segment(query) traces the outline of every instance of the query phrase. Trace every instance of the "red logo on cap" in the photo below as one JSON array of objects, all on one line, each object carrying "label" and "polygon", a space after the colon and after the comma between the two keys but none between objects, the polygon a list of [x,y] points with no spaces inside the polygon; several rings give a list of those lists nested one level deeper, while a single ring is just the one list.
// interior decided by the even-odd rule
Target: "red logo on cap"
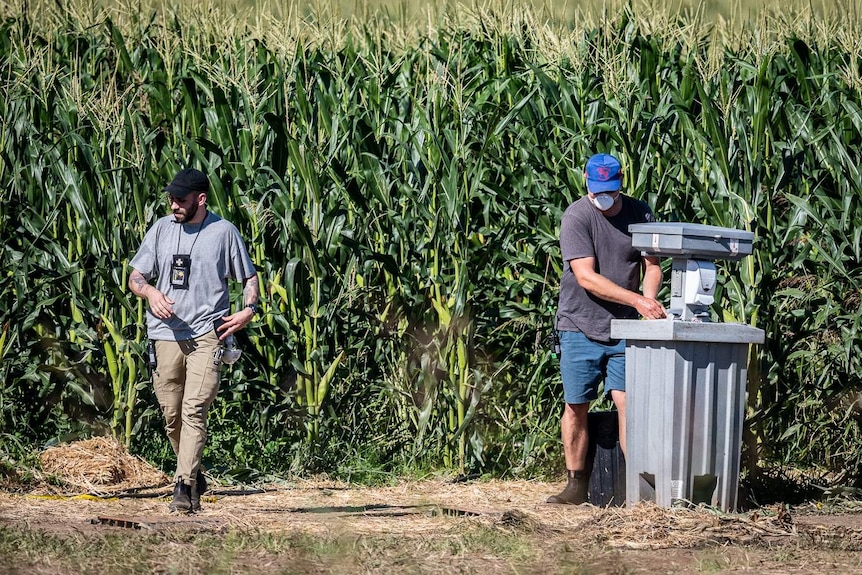
[{"label": "red logo on cap", "polygon": [[599,167],[598,167],[597,171],[599,175],[601,180],[608,180],[610,177],[610,172],[608,168],[603,166]]}]

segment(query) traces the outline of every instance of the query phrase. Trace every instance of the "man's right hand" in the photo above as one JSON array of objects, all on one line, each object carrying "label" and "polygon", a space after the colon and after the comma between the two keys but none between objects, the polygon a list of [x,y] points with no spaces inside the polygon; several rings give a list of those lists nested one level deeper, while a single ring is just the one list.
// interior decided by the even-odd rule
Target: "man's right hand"
[{"label": "man's right hand", "polygon": [[635,307],[640,315],[647,319],[662,319],[667,317],[666,312],[662,304],[655,299],[642,296],[639,296],[635,303]]},{"label": "man's right hand", "polygon": [[150,285],[145,294],[148,301],[151,312],[157,317],[161,319],[167,319],[173,315],[173,308],[174,300],[170,299],[159,290],[151,285]]}]

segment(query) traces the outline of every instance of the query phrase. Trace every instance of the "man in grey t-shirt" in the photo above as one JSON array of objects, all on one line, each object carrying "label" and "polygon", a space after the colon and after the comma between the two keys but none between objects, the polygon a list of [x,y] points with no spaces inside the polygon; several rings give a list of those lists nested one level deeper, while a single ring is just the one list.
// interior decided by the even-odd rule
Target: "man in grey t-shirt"
[{"label": "man in grey t-shirt", "polygon": [[[197,511],[200,507],[200,496],[207,488],[200,466],[206,438],[206,418],[208,409],[218,392],[220,370],[224,351],[222,341],[247,325],[257,312],[259,285],[256,271],[243,241],[234,225],[207,210],[208,179],[202,172],[190,168],[180,171],[169,185],[164,187],[173,213],[158,220],[148,231],[140,248],[130,263],[129,287],[134,294],[148,301],[147,328],[155,362],[151,360],[154,388],[166,422],[166,431],[177,459],[173,499],[169,506],[172,511]],[[228,278],[243,282],[243,309],[230,314]]]},{"label": "man in grey t-shirt", "polygon": [[[560,364],[565,400],[564,412],[561,421],[561,434],[567,470],[567,485],[561,493],[548,497],[548,503],[580,504],[586,501],[589,476],[586,464],[588,446],[587,415],[590,402],[598,397],[598,384],[604,379],[604,391],[610,394],[618,410],[620,445],[625,454],[625,342],[610,340],[610,323],[612,318],[635,318],[640,315],[651,320],[666,317],[664,307],[656,299],[662,276],[658,258],[644,256],[632,248],[629,224],[655,221],[647,204],[621,194],[622,171],[619,161],[611,155],[597,153],[588,160],[585,170],[587,195],[572,203],[565,212],[561,223],[560,244],[564,265],[556,322],[560,340]],[[643,276],[643,295],[637,293]]]}]

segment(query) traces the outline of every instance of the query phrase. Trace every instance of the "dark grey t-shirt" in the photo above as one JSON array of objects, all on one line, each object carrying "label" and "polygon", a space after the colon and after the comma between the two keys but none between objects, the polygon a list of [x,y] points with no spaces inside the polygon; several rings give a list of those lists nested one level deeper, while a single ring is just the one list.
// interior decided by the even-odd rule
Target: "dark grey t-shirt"
[{"label": "dark grey t-shirt", "polygon": [[570,265],[570,260],[587,257],[595,257],[595,268],[598,273],[617,284],[632,291],[639,291],[641,276],[642,254],[631,247],[631,236],[627,229],[630,224],[655,221],[647,204],[621,194],[622,209],[616,216],[608,218],[593,206],[586,196],[570,204],[563,216],[561,224],[560,245],[564,264],[556,322],[557,329],[563,331],[580,331],[593,340],[610,341],[610,319],[634,319],[638,317],[637,311],[632,307],[603,300],[589,293],[578,284]]},{"label": "dark grey t-shirt", "polygon": [[[148,231],[139,250],[129,264],[147,279],[156,278],[156,288],[175,301],[173,315],[164,321],[147,310],[148,338],[159,340],[181,340],[192,339],[213,330],[213,321],[229,313],[229,294],[228,279],[242,281],[255,275],[256,271],[241,236],[233,224],[209,211],[201,224],[176,224],[172,214],[159,219]],[[187,254],[191,259],[188,289],[177,289],[171,285],[171,272],[174,254]]]}]

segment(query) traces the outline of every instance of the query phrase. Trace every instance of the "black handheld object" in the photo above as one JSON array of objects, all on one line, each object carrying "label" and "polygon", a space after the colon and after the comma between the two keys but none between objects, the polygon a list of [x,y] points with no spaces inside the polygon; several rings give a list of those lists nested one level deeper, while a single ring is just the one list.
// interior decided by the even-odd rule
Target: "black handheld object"
[{"label": "black handheld object", "polygon": [[155,341],[151,339],[148,339],[147,344],[147,364],[151,372],[157,368],[157,360],[155,346]]},{"label": "black handheld object", "polygon": [[217,337],[221,338],[221,333],[218,329],[226,322],[221,318],[217,318],[213,320],[213,328],[215,332]]}]

